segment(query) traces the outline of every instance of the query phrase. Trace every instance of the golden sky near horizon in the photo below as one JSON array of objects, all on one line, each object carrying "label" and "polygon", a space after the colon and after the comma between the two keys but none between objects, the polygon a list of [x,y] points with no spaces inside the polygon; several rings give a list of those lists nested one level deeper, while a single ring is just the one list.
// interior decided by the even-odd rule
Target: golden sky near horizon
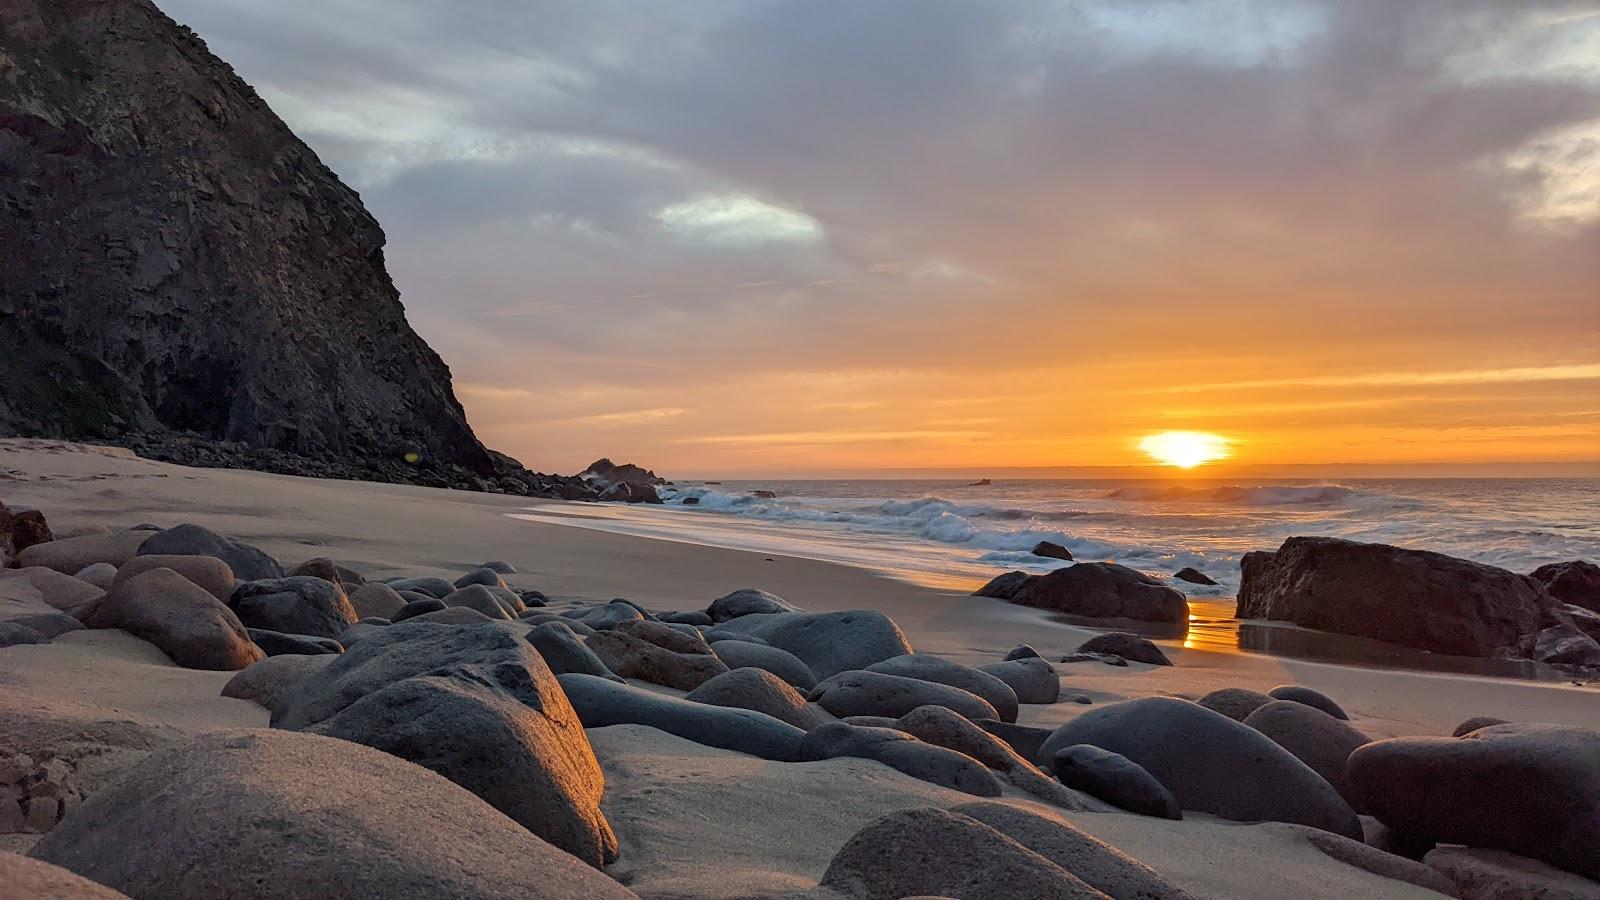
[{"label": "golden sky near horizon", "polygon": [[345,0],[263,7],[243,0],[164,0],[163,9],[196,28],[361,195],[391,235],[386,255],[413,324],[453,368],[458,394],[483,440],[541,471],[574,471],[602,454],[680,476],[929,467],[1144,465],[1141,439],[1168,430],[1223,435],[1233,464],[1600,461],[1600,8],[1591,2],[1244,0],[824,4],[761,0],[719,4],[543,3],[479,0],[450,8]]}]

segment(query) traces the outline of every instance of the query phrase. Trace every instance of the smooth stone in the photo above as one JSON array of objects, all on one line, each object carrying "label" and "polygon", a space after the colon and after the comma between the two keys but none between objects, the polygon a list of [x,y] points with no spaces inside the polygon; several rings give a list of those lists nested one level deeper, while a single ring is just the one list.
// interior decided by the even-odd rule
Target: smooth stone
[{"label": "smooth stone", "polygon": [[1031,761],[1039,759],[1039,749],[1052,733],[1053,729],[1002,722],[997,719],[980,719],[973,722],[990,734],[1003,741],[1022,757]]},{"label": "smooth stone", "polygon": [[454,591],[442,599],[446,607],[470,609],[480,613],[488,619],[508,620],[515,618],[515,614],[507,610],[503,602],[492,593],[489,588],[481,584],[472,584]]},{"label": "smooth stone", "polygon": [[1003,658],[1004,661],[1011,661],[1028,658],[1042,658],[1041,654],[1029,644],[1024,643],[1018,645],[1010,650]]},{"label": "smooth stone", "polygon": [[990,597],[1009,601],[1016,596],[1026,587],[1031,584],[1035,576],[1022,571],[1009,571],[993,578],[975,592],[974,596]]},{"label": "smooth stone", "polygon": [[1600,731],[1563,726],[1506,724],[1481,728],[1459,738],[1410,737],[1376,741],[1353,751],[1347,763],[1347,780],[1362,806],[1394,830],[1439,842],[1504,850],[1538,859],[1590,878],[1600,878]]},{"label": "smooth stone", "polygon": [[32,855],[135,897],[227,897],[236,900],[318,900],[329,897],[382,897],[561,898],[571,900],[635,897],[633,893],[571,855],[543,841],[466,790],[421,767],[370,748],[317,735],[262,729],[214,732],[177,746],[155,751],[78,806],[33,848]]},{"label": "smooth stone", "polygon": [[74,573],[74,577],[89,583],[104,590],[109,590],[118,571],[118,567],[108,563],[93,563]]},{"label": "smooth stone", "polygon": [[1015,721],[1018,714],[1018,697],[1008,684],[995,676],[976,668],[956,663],[932,654],[913,653],[880,662],[867,667],[865,671],[896,675],[956,687],[983,698],[997,711],[1002,721]]},{"label": "smooth stone", "polygon": [[905,809],[877,818],[853,835],[832,858],[819,886],[862,900],[893,900],[915,896],[955,897],[964,900],[1081,900],[1106,896],[1058,865],[971,817],[934,807]]},{"label": "smooth stone", "polygon": [[978,761],[990,769],[1003,773],[1010,782],[1026,792],[1055,805],[1072,810],[1083,810],[1093,808],[1082,795],[1068,789],[1037,768],[1032,762],[1018,754],[1006,743],[988,733],[971,721],[950,710],[936,706],[924,706],[886,723],[887,727],[907,733],[929,744],[949,749]]},{"label": "smooth stone", "polygon": [[736,641],[754,644],[762,646],[771,646],[768,642],[761,638],[752,635],[719,631],[714,628],[699,628],[709,645],[727,641]]},{"label": "smooth stone", "polygon": [[196,524],[184,524],[152,535],[139,546],[138,555],[184,555],[217,557],[228,564],[235,578],[241,581],[251,581],[283,578],[285,573],[279,563],[269,555],[249,544],[220,535]]},{"label": "smooth stone", "polygon": [[438,599],[442,599],[456,590],[456,586],[446,579],[437,577],[428,576],[426,577],[403,578],[392,580],[387,582],[390,587],[397,592],[403,594],[408,591],[420,593]]},{"label": "smooth stone", "polygon": [[888,716],[897,718],[921,706],[934,705],[949,708],[970,719],[1000,718],[993,706],[980,697],[962,689],[897,675],[858,670],[840,673],[822,681],[810,692],[808,699],[819,704],[830,713],[839,717],[862,715]]},{"label": "smooth stone", "polygon": [[624,678],[634,678],[690,692],[712,678],[728,671],[728,667],[713,654],[678,653],[655,644],[626,631],[614,629],[600,632],[585,639],[585,644],[594,652],[610,671]]},{"label": "smooth stone", "polygon": [[443,625],[476,625],[503,620],[492,619],[477,610],[464,607],[449,607],[412,617],[408,621],[428,623]]},{"label": "smooth stone", "polygon": [[1206,586],[1216,586],[1218,583],[1208,575],[1192,567],[1183,567],[1172,577],[1186,582]]},{"label": "smooth stone", "polygon": [[1317,708],[1291,700],[1276,700],[1258,708],[1247,717],[1243,724],[1262,733],[1299,759],[1329,782],[1358,812],[1362,810],[1345,778],[1346,763],[1350,754],[1359,747],[1372,742],[1370,738],[1347,723]]},{"label": "smooth stone", "polygon": [[487,569],[501,575],[510,574],[517,574],[518,571],[514,565],[509,562],[502,560],[491,560],[483,563],[478,567],[482,569]]},{"label": "smooth stone", "polygon": [[[36,635],[44,641],[48,641],[62,634],[83,629],[86,624],[73,615],[58,610],[46,603],[31,596],[35,591],[30,590],[19,596],[7,596],[0,593],[0,622],[10,626],[15,640],[19,643],[34,643],[29,636]],[[0,588],[5,587],[6,579],[0,577]]]},{"label": "smooth stone", "polygon": [[731,669],[750,667],[763,669],[777,676],[798,690],[809,693],[816,685],[817,679],[805,663],[786,651],[768,645],[736,639],[716,641],[710,645],[713,653]]},{"label": "smooth stone", "polygon": [[499,688],[468,679],[468,673],[446,672],[440,675],[422,675],[404,679],[366,696],[308,730],[316,733],[362,744],[420,765],[467,789],[539,837],[597,868],[617,857],[617,839],[599,806],[605,780],[576,714],[548,671],[534,673],[543,681],[544,708],[530,707]]},{"label": "smooth stone", "polygon": [[0,896],[12,900],[129,900],[126,895],[84,878],[62,867],[7,851],[0,852]]},{"label": "smooth stone", "polygon": [[760,712],[697,703],[587,674],[569,673],[556,676],[586,728],[600,728],[612,725],[633,724],[649,726],[693,742],[782,762],[799,762],[808,759],[801,748],[806,732]]},{"label": "smooth stone", "polygon": [[370,582],[361,585],[348,595],[349,602],[361,619],[377,616],[391,619],[405,607],[407,602],[389,585],[378,582]]},{"label": "smooth stone", "polygon": [[646,618],[641,610],[632,604],[617,599],[606,604],[566,613],[567,617],[577,620],[597,631],[607,631],[624,622]]},{"label": "smooth stone", "polygon": [[342,589],[337,584],[311,576],[293,576],[279,579],[238,582],[228,604],[246,626],[286,633],[336,638],[360,618]]},{"label": "smooth stone", "polygon": [[332,654],[316,655],[288,655],[269,657],[248,666],[232,677],[223,687],[220,696],[253,701],[275,714],[296,687],[312,675],[333,662],[335,658]]},{"label": "smooth stone", "polygon": [[532,644],[555,674],[582,673],[618,681],[623,680],[608,669],[602,660],[581,640],[579,636],[567,622],[556,619],[538,624],[529,630],[526,639]]},{"label": "smooth stone", "polygon": [[1287,832],[1330,858],[1385,878],[1413,884],[1446,896],[1454,896],[1453,885],[1437,871],[1415,860],[1384,851],[1359,841],[1303,825],[1283,823],[1265,823],[1256,827],[1274,831]]},{"label": "smooth stone", "polygon": [[800,612],[803,611],[779,597],[763,590],[752,588],[744,588],[728,594],[715,600],[707,607],[706,614],[714,624],[752,614],[768,614]]},{"label": "smooth stone", "polygon": [[313,655],[342,653],[344,648],[340,641],[330,638],[285,633],[247,627],[246,631],[252,641],[269,657],[281,655]]},{"label": "smooth stone", "polygon": [[407,603],[390,617],[391,621],[396,623],[426,614],[441,611],[447,608],[444,602],[437,598],[428,597],[424,599],[414,600]]},{"label": "smooth stone", "polygon": [[1308,825],[1359,840],[1363,832],[1352,808],[1322,777],[1260,732],[1192,702],[1166,697],[1148,697],[1099,706],[1060,726],[1040,749],[1039,761],[1050,765],[1057,751],[1076,744],[1089,744],[1120,754],[1144,768],[1174,794],[1182,808],[1239,821],[1282,821]]},{"label": "smooth stone", "polygon": [[1318,709],[1337,719],[1348,721],[1350,716],[1334,701],[1320,692],[1310,688],[1298,685],[1281,685],[1271,689],[1267,695],[1275,699],[1296,702]]},{"label": "smooth stone", "polygon": [[147,554],[134,557],[117,569],[113,583],[120,583],[155,568],[168,568],[208,591],[219,600],[226,603],[231,599],[237,581],[232,570],[224,560],[211,556]]},{"label": "smooth stone", "polygon": [[1056,543],[1047,541],[1040,541],[1032,548],[1031,553],[1036,556],[1047,558],[1051,558],[1068,561],[1073,561],[1074,557],[1068,548]]},{"label": "smooth stone", "polygon": [[352,646],[363,638],[370,636],[382,628],[392,624],[387,620],[375,617],[368,619],[364,619],[351,626],[338,638],[338,643],[345,648]]},{"label": "smooth stone", "polygon": [[547,606],[549,602],[549,598],[542,592],[537,590],[519,589],[513,589],[517,591],[526,607],[534,608]]},{"label": "smooth stone", "polygon": [[464,574],[452,582],[455,588],[464,588],[470,585],[479,585],[504,588],[508,586],[498,571],[484,567],[480,567]]},{"label": "smooth stone", "polygon": [[1074,826],[1064,818],[1049,811],[1027,809],[1003,802],[977,801],[951,807],[950,811],[967,816],[994,829],[1054,863],[1109,897],[1143,900],[1189,900],[1190,894],[1133,857]]},{"label": "smooth stone", "polygon": [[1250,689],[1235,687],[1230,687],[1211,691],[1197,700],[1198,704],[1242,723],[1255,710],[1274,701],[1273,697]]},{"label": "smooth stone", "polygon": [[364,577],[352,569],[341,565],[326,557],[315,557],[304,562],[288,571],[288,577],[303,576],[316,577],[337,584],[347,595],[367,582]]},{"label": "smooth stone", "polygon": [[1094,702],[1088,695],[1081,693],[1073,693],[1064,698],[1066,702],[1070,702],[1085,705],[1089,705]]},{"label": "smooth stone", "polygon": [[1002,794],[1000,782],[981,762],[954,750],[928,743],[898,729],[860,726],[842,722],[831,722],[817,726],[806,733],[801,747],[807,759],[830,759],[840,757],[854,757],[874,760],[911,777],[976,796],[995,797]]},{"label": "smooth stone", "polygon": [[68,575],[46,567],[34,567],[20,570],[0,569],[0,578],[19,578],[24,580],[38,592],[43,602],[54,609],[69,613],[86,608],[90,609],[106,595],[106,591],[73,575]]},{"label": "smooth stone", "polygon": [[237,616],[210,593],[171,570],[157,568],[116,585],[98,605],[85,624],[90,628],[118,628],[152,643],[181,667],[214,670],[239,670],[265,657],[263,651],[250,640],[244,626]]},{"label": "smooth stone", "polygon": [[620,623],[613,628],[612,632],[627,634],[644,640],[670,651],[681,654],[712,655],[712,650],[698,631],[689,626],[683,626],[681,630],[663,622],[640,619]]},{"label": "smooth stone", "polygon": [[682,624],[694,626],[709,626],[715,623],[707,613],[700,611],[676,611],[662,614],[659,617],[662,622],[673,624]]},{"label": "smooth stone", "polygon": [[63,538],[29,546],[17,552],[13,563],[20,568],[43,566],[70,575],[94,564],[103,563],[119,567],[138,554],[140,546],[151,536],[147,531],[125,531]]},{"label": "smooth stone", "polygon": [[804,662],[817,678],[824,679],[844,671],[862,669],[880,661],[913,652],[905,635],[891,619],[879,612],[868,610],[853,610],[841,612],[813,613],[747,614],[718,625],[717,631],[752,635],[792,654]]},{"label": "smooth stone", "polygon": [[1536,860],[1499,850],[1451,846],[1435,849],[1424,855],[1423,862],[1443,875],[1454,887],[1460,900],[1595,900],[1600,897],[1600,883]]},{"label": "smooth stone", "polygon": [[13,646],[49,643],[51,639],[40,632],[28,626],[4,619],[0,624],[0,649]]},{"label": "smooth stone", "polygon": [[1160,666],[1169,666],[1173,665],[1169,658],[1151,641],[1137,635],[1123,632],[1112,632],[1099,635],[1084,642],[1077,648],[1078,652],[1111,654],[1130,661]]},{"label": "smooth stone", "polygon": [[747,709],[763,713],[807,731],[828,721],[828,717],[806,704],[805,698],[777,676],[762,669],[749,667],[734,669],[712,678],[687,694],[685,700],[719,706]]},{"label": "smooth stone", "polygon": [[1181,808],[1175,796],[1143,767],[1119,754],[1089,744],[1079,744],[1061,748],[1053,756],[1052,767],[1057,777],[1068,787],[1082,791],[1117,807],[1141,815],[1174,820],[1182,818]]},{"label": "smooth stone", "polygon": [[1189,611],[1185,595],[1158,579],[1128,567],[1109,562],[1081,562],[1043,575],[1031,576],[1007,601],[1021,605],[1049,609],[1086,619],[1106,619],[1179,625],[1187,624]]},{"label": "smooth stone", "polygon": [[1476,730],[1494,725],[1509,724],[1508,720],[1484,716],[1467,718],[1452,731],[1452,737],[1462,737]]},{"label": "smooth stone", "polygon": [[519,616],[519,621],[534,627],[551,622],[557,622],[563,624],[570,630],[580,637],[589,637],[599,632],[579,621],[551,612],[539,610],[532,610]]},{"label": "smooth stone", "polygon": [[994,676],[1005,683],[1012,689],[1020,703],[1031,704],[1052,704],[1060,698],[1060,676],[1049,662],[1041,658],[1024,658],[977,666],[978,670]]}]

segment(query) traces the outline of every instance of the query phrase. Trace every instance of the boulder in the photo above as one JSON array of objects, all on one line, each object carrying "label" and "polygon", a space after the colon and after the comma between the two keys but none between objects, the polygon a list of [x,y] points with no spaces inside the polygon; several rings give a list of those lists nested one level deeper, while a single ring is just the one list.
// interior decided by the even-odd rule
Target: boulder
[{"label": "boulder", "polygon": [[817,678],[824,679],[844,671],[861,669],[883,660],[913,652],[905,635],[891,619],[879,612],[868,610],[853,610],[844,612],[810,613],[747,614],[717,626],[717,632],[752,635],[797,657],[808,666]]},{"label": "boulder", "polygon": [[1324,778],[1358,811],[1363,811],[1346,782],[1345,769],[1347,758],[1356,748],[1372,742],[1370,738],[1347,723],[1318,708],[1290,700],[1275,700],[1256,709],[1242,723],[1262,733],[1296,757]]},{"label": "boulder", "polygon": [[511,563],[501,560],[491,560],[480,565],[479,569],[486,569],[501,575],[508,574],[517,574],[518,570]]},{"label": "boulder", "polygon": [[1258,708],[1273,702],[1274,698],[1262,693],[1244,688],[1230,687],[1211,691],[1197,700],[1198,704],[1242,723],[1253,712]]},{"label": "boulder", "polygon": [[1261,733],[1192,702],[1166,697],[1148,697],[1111,704],[1088,711],[1058,728],[1040,748],[1039,762],[1050,766],[1059,750],[1078,744],[1089,744],[1120,754],[1142,767],[1172,792],[1182,808],[1240,821],[1278,821],[1304,824],[1359,840],[1363,832],[1352,808],[1322,777]]},{"label": "boulder", "polygon": [[419,616],[448,609],[443,601],[437,598],[427,597],[423,599],[409,601],[399,610],[389,617],[394,624]]},{"label": "boulder", "polygon": [[412,617],[409,621],[446,625],[475,625],[504,620],[492,619],[477,610],[466,607],[446,607],[446,608]]},{"label": "boulder", "polygon": [[587,674],[569,673],[557,677],[586,729],[622,724],[645,725],[697,743],[781,762],[796,762],[808,759],[801,747],[806,732],[763,713],[693,702]]},{"label": "boulder", "polygon": [[710,645],[713,653],[731,669],[753,667],[769,671],[797,689],[807,693],[816,686],[816,677],[805,663],[786,651],[764,644],[732,639],[718,641]]},{"label": "boulder", "polygon": [[1035,576],[1022,571],[1010,571],[995,577],[974,592],[974,596],[990,597],[1010,601],[1014,598],[1025,588],[1031,584]]},{"label": "boulder", "polygon": [[1056,751],[1052,759],[1052,769],[1065,786],[1084,792],[1122,809],[1141,815],[1175,820],[1182,818],[1181,808],[1175,796],[1143,767],[1121,755],[1090,744],[1078,744],[1064,747]]},{"label": "boulder", "polygon": [[316,577],[337,584],[348,595],[366,583],[365,578],[354,570],[341,565],[326,557],[315,557],[300,564],[287,573],[289,577],[298,576]]},{"label": "boulder", "polygon": [[801,729],[808,731],[828,721],[828,717],[807,704],[805,698],[776,675],[759,668],[738,668],[713,677],[687,694],[686,700],[719,706],[747,709],[763,713]]},{"label": "boulder", "polygon": [[611,631],[630,635],[644,640],[675,653],[701,655],[712,655],[711,649],[699,632],[688,626],[684,626],[681,630],[665,623],[649,620],[641,619],[622,622],[615,626]]},{"label": "boulder", "polygon": [[598,631],[607,631],[624,622],[647,618],[643,612],[634,605],[621,600],[614,600],[609,603],[569,612],[564,614]]},{"label": "boulder", "polygon": [[671,624],[683,624],[698,627],[715,624],[708,614],[702,611],[696,610],[692,611],[677,611],[660,614],[658,618],[663,622]]},{"label": "boulder", "polygon": [[338,640],[307,635],[291,634],[247,627],[246,631],[250,639],[269,657],[281,655],[314,655],[343,653],[344,646]]},{"label": "boulder", "polygon": [[519,622],[533,627],[554,621],[564,625],[579,637],[589,637],[599,632],[581,622],[558,614],[541,610],[531,610],[519,616]]},{"label": "boulder", "polygon": [[224,685],[220,696],[253,701],[274,714],[299,684],[332,662],[335,657],[330,654],[316,655],[284,655],[269,657],[252,664],[240,671]]},{"label": "boulder", "polygon": [[84,878],[56,865],[5,851],[0,851],[0,885],[4,885],[4,897],[19,900],[128,900],[126,895]]},{"label": "boulder", "polygon": [[157,568],[115,585],[85,623],[90,628],[119,628],[152,643],[179,665],[188,668],[216,670],[239,670],[264,657],[263,651],[250,640],[241,620],[211,594],[171,570]]},{"label": "boulder", "polygon": [[185,524],[148,536],[138,549],[138,555],[180,555],[217,557],[227,563],[237,580],[250,581],[282,579],[285,574],[278,562],[267,554],[255,547],[237,540],[219,535],[199,525]]},{"label": "boulder", "polygon": [[1074,558],[1070,550],[1059,544],[1047,541],[1041,541],[1032,548],[1031,553],[1036,556],[1072,561]]},{"label": "boulder", "polygon": [[1112,632],[1099,635],[1084,642],[1077,648],[1077,652],[1110,654],[1129,661],[1161,666],[1171,666],[1172,662],[1153,642],[1137,635],[1123,632]]},{"label": "boulder", "polygon": [[1562,610],[1579,630],[1592,639],[1600,640],[1600,612],[1596,612],[1583,607],[1571,604],[1562,604]]},{"label": "boulder", "polygon": [[246,626],[286,633],[336,638],[360,618],[341,588],[337,584],[310,576],[293,576],[277,579],[246,581],[237,584],[228,605]]},{"label": "boulder", "polygon": [[[1022,605],[1047,609],[1085,620],[1121,620],[1186,628],[1188,620],[1188,605],[1183,593],[1148,575],[1115,563],[1088,562],[1075,564],[1043,575],[1028,576],[1006,600]],[[984,590],[999,589],[992,581]]]},{"label": "boulder", "polygon": [[36,598],[38,592],[30,586],[22,591],[6,591],[6,579],[0,578],[0,623],[6,626],[12,644],[46,642],[66,632],[80,630],[85,624],[74,616],[60,611]]},{"label": "boulder", "polygon": [[981,671],[998,678],[1011,688],[1020,703],[1031,704],[1050,704],[1056,702],[1060,693],[1060,677],[1054,667],[1045,659],[1032,657],[987,664],[976,667]]},{"label": "boulder", "polygon": [[1173,578],[1191,583],[1206,586],[1217,586],[1217,582],[1206,574],[1192,567],[1184,567],[1174,574]]},{"label": "boulder", "polygon": [[603,874],[540,839],[475,796],[434,773],[389,754],[324,736],[271,730],[215,731],[175,747],[155,751],[70,813],[32,849],[34,856],[136,897],[319,898],[333,897],[624,898],[635,896]]},{"label": "boulder", "polygon": [[892,728],[859,726],[843,722],[828,722],[806,732],[802,745],[805,758],[821,760],[842,757],[851,757],[875,760],[911,777],[976,796],[992,797],[1001,796],[1002,787],[993,774],[980,762],[959,752],[924,742],[904,732]]},{"label": "boulder", "polygon": [[1600,879],[1600,768],[1600,732],[1567,726],[1506,724],[1481,728],[1458,738],[1411,737],[1376,741],[1353,751],[1347,763],[1347,782],[1362,806],[1394,830],[1440,842],[1499,849],[1541,860],[1590,878]]},{"label": "boulder", "polygon": [[446,607],[471,609],[481,613],[486,619],[509,620],[516,618],[515,613],[507,609],[504,603],[486,586],[479,584],[471,584],[467,586],[453,591],[442,599]]},{"label": "boulder", "polygon": [[381,619],[360,620],[341,634],[337,641],[344,649],[353,646],[361,640],[374,634],[391,623]]},{"label": "boulder", "polygon": [[966,900],[1012,900],[1023,896],[1032,900],[1077,900],[1107,897],[1066,870],[996,830],[960,813],[930,807],[901,810],[875,819],[850,838],[831,860],[819,886],[861,900],[892,900],[909,897],[951,897]]},{"label": "boulder", "polygon": [[464,787],[536,835],[597,868],[616,858],[617,840],[599,807],[604,785],[603,775],[576,715],[559,689],[547,690],[545,710],[532,709],[500,689],[451,672],[406,678],[360,699],[308,730],[368,746],[425,767]]},{"label": "boulder", "polygon": [[1040,758],[1039,749],[1052,733],[1053,729],[1007,723],[994,719],[981,719],[973,722],[986,732],[1004,742],[1023,758],[1032,761]]},{"label": "boulder", "polygon": [[159,555],[154,554],[136,556],[117,568],[112,584],[120,583],[155,568],[166,568],[176,572],[193,583],[205,589],[223,603],[227,603],[233,595],[236,581],[233,571],[226,562],[216,557],[183,555]]},{"label": "boulder", "polygon": [[897,718],[921,706],[932,705],[948,708],[970,719],[999,718],[994,707],[980,697],[962,689],[902,676],[859,670],[843,672],[823,680],[810,693],[808,699],[818,703],[831,714],[840,717],[860,715],[883,716]]},{"label": "boulder", "polygon": [[[1583,638],[1538,580],[1498,568],[1436,553],[1322,537],[1292,537],[1275,553],[1255,552],[1244,556],[1236,616],[1241,619],[1285,620],[1305,627],[1370,638],[1444,654],[1474,657],[1538,658],[1538,634],[1550,626],[1566,626],[1580,644]],[[1591,656],[1600,665],[1600,644],[1578,648],[1568,640],[1546,648],[1569,658],[1577,650],[1580,662]]]},{"label": "boulder", "polygon": [[568,624],[562,621],[548,621],[531,627],[526,638],[535,648],[554,674],[580,673],[621,681],[620,677],[610,671],[597,655],[588,648]]},{"label": "boulder", "polygon": [[1064,663],[1097,662],[1116,667],[1127,667],[1128,661],[1121,657],[1110,654],[1082,652],[1074,652],[1061,657],[1060,661]]},{"label": "boulder", "polygon": [[1039,811],[1001,802],[977,801],[950,807],[951,812],[967,816],[992,828],[1056,864],[1107,896],[1121,900],[1190,900],[1187,892],[1129,855],[1081,830],[1065,819],[1048,811]]},{"label": "boulder", "polygon": [[406,603],[392,587],[382,583],[373,582],[363,584],[347,595],[351,605],[360,619],[377,616],[391,619],[405,607]]},{"label": "boulder", "polygon": [[21,506],[8,506],[0,502],[0,567],[4,566],[6,561],[29,547],[53,541],[55,537],[43,513],[36,508]]},{"label": "boulder", "polygon": [[1495,725],[1508,724],[1507,720],[1491,717],[1482,716],[1466,719],[1452,731],[1452,737],[1461,737],[1479,729]]},{"label": "boulder", "polygon": [[449,581],[443,578],[431,577],[402,578],[389,581],[388,585],[398,593],[403,594],[408,591],[420,593],[438,599],[442,599],[455,591],[456,587]]},{"label": "boulder", "polygon": [[464,588],[470,585],[481,585],[490,587],[509,588],[499,572],[485,567],[481,567],[466,573],[455,580],[453,584],[457,588]]},{"label": "boulder", "polygon": [[105,596],[106,591],[88,582],[71,575],[67,575],[46,567],[34,567],[20,570],[0,570],[0,578],[12,577],[25,579],[38,593],[43,602],[52,608],[70,613],[85,608],[92,611],[92,606]]},{"label": "boulder", "polygon": [[959,688],[984,699],[997,711],[1002,721],[1015,722],[1018,714],[1018,697],[1006,682],[984,671],[947,660],[934,654],[912,653],[882,661],[867,667],[865,671],[901,676]]},{"label": "boulder", "polygon": [[1464,900],[1593,900],[1600,897],[1600,883],[1529,858],[1499,850],[1451,846],[1432,850],[1423,857],[1423,862],[1445,876],[1454,886],[1456,895]]},{"label": "boulder", "polygon": [[[929,744],[955,751],[1005,775],[1011,783],[1034,796],[1066,809],[1082,810],[1095,808],[1089,800],[1052,779],[1003,741],[991,735],[973,722],[946,708],[935,706],[923,706],[895,720],[884,720],[879,727],[887,727],[901,731]],[[852,724],[878,724],[853,718],[848,720]]]},{"label": "boulder", "polygon": [[611,672],[624,678],[634,678],[690,692],[712,678],[728,671],[727,667],[716,655],[674,652],[623,630],[601,631],[585,640],[586,644]]},{"label": "boulder", "polygon": [[1310,688],[1298,685],[1279,685],[1269,690],[1268,696],[1276,700],[1292,701],[1320,710],[1337,719],[1348,721],[1350,716],[1334,701],[1320,692]]},{"label": "boulder", "polygon": [[0,619],[0,649],[22,645],[49,643],[51,639],[32,627],[9,620]]},{"label": "boulder", "polygon": [[1575,560],[1542,566],[1532,572],[1531,577],[1545,586],[1549,594],[1559,602],[1577,606],[1600,614],[1600,565],[1584,560]]},{"label": "boulder", "polygon": [[113,583],[118,570],[116,566],[106,563],[93,563],[76,572],[74,577],[91,584],[104,590],[109,590]]},{"label": "boulder", "polygon": [[1004,661],[1010,661],[1028,658],[1042,658],[1041,654],[1029,644],[1024,643],[1012,648],[1003,658]]},{"label": "boulder", "polygon": [[93,534],[64,538],[34,545],[20,551],[14,557],[15,566],[21,567],[44,566],[66,574],[73,574],[92,564],[104,563],[119,567],[138,554],[141,546],[151,535],[147,531],[124,531],[101,534]]},{"label": "boulder", "polygon": [[1437,871],[1413,859],[1382,850],[1366,843],[1306,826],[1286,823],[1265,823],[1254,827],[1261,830],[1286,834],[1331,858],[1384,878],[1410,883],[1445,896],[1454,896],[1454,886]]}]

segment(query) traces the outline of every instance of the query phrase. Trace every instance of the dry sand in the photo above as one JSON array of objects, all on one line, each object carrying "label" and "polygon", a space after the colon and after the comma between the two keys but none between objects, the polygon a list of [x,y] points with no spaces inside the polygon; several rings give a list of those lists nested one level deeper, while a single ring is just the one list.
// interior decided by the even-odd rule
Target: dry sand
[{"label": "dry sand", "polygon": [[[505,515],[541,501],[427,488],[318,480],[229,470],[190,469],[133,458],[127,453],[48,441],[0,441],[0,501],[42,508],[59,535],[79,528],[196,523],[256,544],[289,565],[326,555],[372,576],[456,574],[489,559],[508,559],[520,572],[507,580],[561,598],[596,600],[625,597],[656,608],[694,609],[739,586],[762,587],[810,610],[876,608],[896,619],[916,648],[970,663],[993,661],[1016,643],[1029,642],[1047,656],[1068,652],[1093,633],[1002,602],[920,587],[841,565],[510,519]],[[858,759],[783,765],[695,745],[643,727],[618,726],[591,733],[609,780],[605,806],[623,842],[623,857],[612,873],[646,896],[745,896],[758,891],[800,893],[812,888],[834,851],[859,825],[885,811],[911,805],[950,805],[970,799]],[[228,675],[178,669],[147,644],[117,633],[75,633],[47,645],[0,649],[0,738],[0,753],[30,729],[47,742],[76,732],[115,746],[85,768],[89,786],[141,740],[168,740],[198,730],[266,724],[260,706],[216,696]],[[1173,667],[1064,664],[1064,693],[1082,692],[1099,702],[1149,695],[1197,696],[1221,686],[1267,687],[1290,682],[1313,686],[1338,699],[1361,729],[1374,736],[1448,733],[1460,720],[1476,715],[1600,727],[1600,698],[1595,687],[1347,667],[1239,653],[1177,649]],[[1303,897],[1410,896],[1420,890],[1338,863],[1280,829],[1223,823],[1196,815],[1178,824],[1117,814],[1072,814],[1073,821],[1205,897],[1283,897],[1288,890]],[[1023,706],[1023,722],[1053,726],[1093,705]]]}]

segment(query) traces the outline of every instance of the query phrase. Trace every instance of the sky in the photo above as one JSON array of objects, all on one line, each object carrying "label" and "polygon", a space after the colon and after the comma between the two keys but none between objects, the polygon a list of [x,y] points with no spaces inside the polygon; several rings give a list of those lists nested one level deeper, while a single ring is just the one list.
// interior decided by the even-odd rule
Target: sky
[{"label": "sky", "polygon": [[444,357],[479,437],[537,470],[574,472],[602,454],[682,478],[935,467],[1117,466],[1145,462],[1140,440],[1168,429],[1220,434],[1236,464],[1569,462],[1600,459],[1600,2],[1479,2],[1475,0],[1145,0],[1141,2],[874,0],[541,3],[524,0],[156,0],[210,43],[363,199],[388,231],[387,259],[414,327]]}]

